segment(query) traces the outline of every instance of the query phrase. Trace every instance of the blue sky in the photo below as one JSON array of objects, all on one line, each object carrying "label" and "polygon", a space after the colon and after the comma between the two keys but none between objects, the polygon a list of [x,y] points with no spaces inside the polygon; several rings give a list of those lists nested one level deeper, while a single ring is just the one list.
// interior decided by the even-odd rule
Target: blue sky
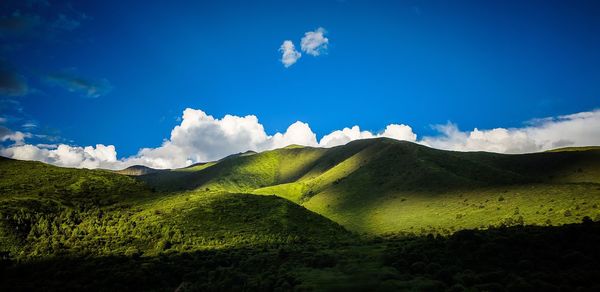
[{"label": "blue sky", "polygon": [[[63,143],[82,146],[99,144],[114,145],[120,157],[135,155],[141,147],[159,147],[181,120],[182,111],[187,108],[199,109],[216,118],[229,114],[239,116],[256,115],[268,134],[284,131],[297,120],[307,123],[318,138],[336,130],[357,125],[374,133],[382,132],[388,124],[407,124],[420,137],[436,134],[439,129],[431,126],[452,122],[462,129],[515,128],[534,118],[554,117],[595,110],[600,104],[600,1],[203,1],[132,1],[79,1],[48,1],[4,1],[0,6],[0,111],[6,129],[29,134],[28,143]],[[279,48],[284,40],[291,40],[300,52],[300,38],[321,27],[329,41],[321,54],[315,57],[303,52],[298,62],[286,68],[282,63]]]}]

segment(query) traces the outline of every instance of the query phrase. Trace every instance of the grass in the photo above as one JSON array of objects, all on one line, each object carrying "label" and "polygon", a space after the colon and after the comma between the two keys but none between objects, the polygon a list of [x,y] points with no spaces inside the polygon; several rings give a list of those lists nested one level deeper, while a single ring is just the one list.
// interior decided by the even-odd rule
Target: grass
[{"label": "grass", "polygon": [[[484,188],[473,190],[454,190],[433,195],[428,193],[416,192],[395,192],[367,199],[363,198],[342,196],[340,190],[333,189],[320,193],[304,204],[308,208],[333,220],[354,231],[380,234],[394,232],[407,232],[421,234],[435,233],[450,234],[458,230],[517,224],[538,225],[559,225],[580,222],[585,215],[600,221],[600,189],[597,185],[575,184],[560,184],[556,185],[532,184],[533,185]],[[355,201],[364,202],[356,205]]]}]

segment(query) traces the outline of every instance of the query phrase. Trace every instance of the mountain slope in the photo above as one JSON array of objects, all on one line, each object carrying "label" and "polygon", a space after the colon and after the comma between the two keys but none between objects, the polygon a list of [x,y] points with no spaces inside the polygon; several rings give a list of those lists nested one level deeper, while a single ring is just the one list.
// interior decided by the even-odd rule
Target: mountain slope
[{"label": "mountain slope", "polygon": [[109,171],[62,168],[36,162],[14,160],[1,158],[0,163],[0,252],[8,252],[14,256],[33,257],[66,254],[90,254],[98,256],[119,255],[150,255],[170,251],[189,251],[212,248],[262,246],[303,242],[325,242],[351,239],[352,235],[339,225],[302,207],[276,196],[258,196],[246,194],[196,191],[176,193],[164,193],[156,192],[138,180]]},{"label": "mountain slope", "polygon": [[[170,179],[176,171],[148,175],[140,177],[149,184],[168,189],[200,189],[277,195],[302,205],[356,231],[381,233],[398,231],[417,232],[421,231],[448,232],[453,228],[471,228],[517,222],[541,224],[562,224],[580,220],[584,213],[596,217],[600,184],[600,151],[596,150],[505,155],[496,153],[443,151],[408,142],[382,138],[355,141],[342,146],[326,149],[322,148],[296,147],[273,150],[246,157],[235,157],[217,162],[199,171],[185,173],[184,180]],[[563,215],[573,213],[572,217]]]},{"label": "mountain slope", "polygon": [[134,165],[124,169],[113,171],[116,173],[133,176],[137,176],[142,175],[158,172],[163,170],[155,169],[141,165]]},{"label": "mountain slope", "polygon": [[[60,168],[36,162],[0,159],[0,284],[6,291],[43,289],[54,290],[231,290],[231,286],[241,290],[423,290],[432,291],[467,288],[474,290],[530,290],[540,286],[547,290],[596,288],[598,253],[598,223],[591,222],[586,216],[599,220],[598,150],[514,155],[439,151],[410,143],[380,139],[360,141],[329,149],[293,147],[255,154],[231,156],[220,161],[139,176],[127,176],[108,171]],[[557,227],[523,226],[492,228],[483,231],[459,230],[497,225],[560,225],[581,220],[585,223]],[[355,231],[373,233],[396,232],[392,236],[358,237],[327,218]],[[431,233],[454,234],[446,237],[430,236]],[[429,234],[417,238],[404,233]],[[242,195],[239,190],[256,192]]]}]

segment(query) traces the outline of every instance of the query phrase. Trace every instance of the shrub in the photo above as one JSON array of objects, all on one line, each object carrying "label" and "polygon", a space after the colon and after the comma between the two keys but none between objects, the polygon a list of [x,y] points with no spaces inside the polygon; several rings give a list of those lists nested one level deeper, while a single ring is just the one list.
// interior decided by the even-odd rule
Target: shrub
[{"label": "shrub", "polygon": [[410,268],[413,273],[415,273],[419,274],[424,272],[426,268],[427,265],[423,262],[421,261],[417,261],[412,264]]}]

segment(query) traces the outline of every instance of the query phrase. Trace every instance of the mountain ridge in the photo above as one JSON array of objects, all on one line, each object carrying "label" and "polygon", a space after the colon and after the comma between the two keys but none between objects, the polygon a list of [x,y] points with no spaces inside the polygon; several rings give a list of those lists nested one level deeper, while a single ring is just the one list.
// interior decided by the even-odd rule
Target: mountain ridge
[{"label": "mountain ridge", "polygon": [[[399,213],[406,213],[405,219],[422,217],[428,212],[446,214],[441,229],[456,225],[455,218],[472,211],[447,211],[442,204],[458,203],[458,196],[465,196],[474,202],[467,205],[488,206],[494,209],[493,216],[480,222],[472,218],[468,221],[458,220],[466,228],[479,227],[483,224],[497,225],[505,221],[518,220],[523,213],[531,212],[531,222],[544,221],[541,214],[553,213],[548,220],[559,222],[570,222],[573,218],[563,218],[561,213],[579,206],[566,204],[562,211],[538,210],[540,205],[552,204],[552,200],[562,201],[569,196],[581,196],[593,201],[600,188],[600,151],[594,149],[564,152],[545,152],[522,154],[502,154],[486,152],[465,152],[440,150],[409,142],[383,138],[352,141],[345,145],[329,148],[301,147],[284,148],[266,151],[249,156],[222,160],[198,171],[186,172],[172,171],[145,175],[137,178],[156,188],[168,191],[181,191],[198,189],[214,192],[241,192],[259,195],[277,195],[325,216],[355,231],[380,232],[408,231],[412,227],[426,227],[433,224],[414,222],[405,224],[397,220]],[[543,196],[539,205],[523,204],[531,208],[514,217],[515,210],[508,210],[499,203],[489,203],[501,197],[510,197],[514,204],[525,200],[526,196],[516,194],[531,193],[538,199]],[[428,198],[429,202],[439,202],[440,206],[433,208],[422,198]],[[458,204],[452,208],[463,210],[465,205]],[[514,190],[515,194],[504,194]]]},{"label": "mountain ridge", "polygon": [[[235,193],[281,197],[329,219],[353,231],[379,234],[389,232],[418,232],[450,233],[451,228],[460,229],[477,228],[515,222],[556,225],[576,222],[585,216],[600,217],[600,211],[594,207],[600,204],[600,150],[584,148],[580,151],[543,152],[523,154],[503,154],[484,152],[465,152],[434,149],[415,143],[384,138],[376,138],[353,141],[344,145],[328,148],[306,147],[288,147],[256,153],[248,152],[232,155],[218,161],[195,164],[184,168],[127,175],[165,197],[178,197],[189,192],[209,195]],[[73,170],[82,175],[107,172],[103,170]],[[52,168],[48,165],[37,163],[45,168]]]}]

